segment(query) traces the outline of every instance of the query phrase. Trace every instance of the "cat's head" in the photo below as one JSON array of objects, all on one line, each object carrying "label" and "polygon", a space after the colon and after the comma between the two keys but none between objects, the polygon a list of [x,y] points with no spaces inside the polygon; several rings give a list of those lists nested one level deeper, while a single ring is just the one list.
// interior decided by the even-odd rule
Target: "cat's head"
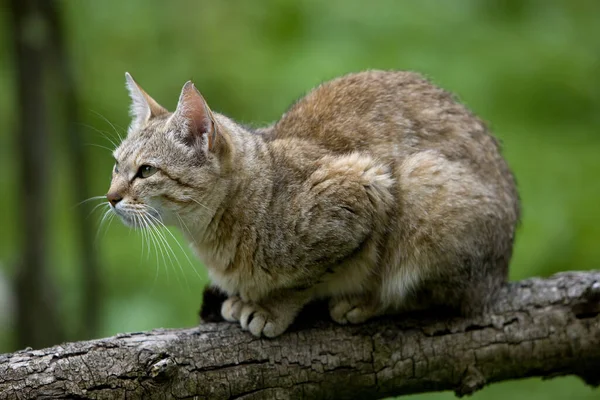
[{"label": "cat's head", "polygon": [[202,223],[202,219],[209,218],[224,195],[231,152],[231,142],[226,127],[216,119],[217,115],[212,113],[201,94],[190,80],[183,87],[177,108],[172,114],[149,96],[127,72],[126,81],[132,102],[131,111],[132,120],[127,136],[113,153],[116,162],[112,174],[112,181],[107,196],[112,210],[129,226],[140,227],[159,223],[179,225],[184,217],[192,223]]}]

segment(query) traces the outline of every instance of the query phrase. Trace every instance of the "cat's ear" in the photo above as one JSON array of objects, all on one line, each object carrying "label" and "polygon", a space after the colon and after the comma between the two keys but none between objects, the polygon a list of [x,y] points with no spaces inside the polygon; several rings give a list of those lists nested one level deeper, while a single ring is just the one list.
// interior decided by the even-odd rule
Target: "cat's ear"
[{"label": "cat's ear", "polygon": [[183,87],[174,117],[183,120],[187,130],[187,135],[186,142],[191,143],[196,143],[205,142],[209,150],[213,150],[216,140],[216,128],[213,115],[208,105],[201,94],[192,82],[188,80]]},{"label": "cat's ear", "polygon": [[139,86],[128,72],[125,73],[126,79],[126,85],[128,89],[130,97],[132,101],[130,109],[130,113],[133,119],[133,126],[138,126],[146,122],[152,118],[169,113],[165,108],[160,105]]}]

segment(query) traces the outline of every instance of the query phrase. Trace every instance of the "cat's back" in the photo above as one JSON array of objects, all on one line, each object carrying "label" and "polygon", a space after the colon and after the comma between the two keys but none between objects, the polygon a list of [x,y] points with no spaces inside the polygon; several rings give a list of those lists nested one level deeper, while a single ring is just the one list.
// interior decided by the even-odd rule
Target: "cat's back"
[{"label": "cat's back", "polygon": [[345,152],[362,148],[378,140],[388,140],[390,126],[402,121],[402,109],[407,107],[406,97],[412,92],[418,94],[424,87],[425,82],[418,74],[409,72],[366,71],[346,75],[321,84],[291,106],[274,127],[273,139],[298,138],[316,142],[334,150]]},{"label": "cat's back", "polygon": [[272,141],[305,141],[329,152],[344,154],[356,151],[365,152],[382,161],[394,165],[413,153],[424,151],[435,151],[448,160],[468,164],[479,173],[494,175],[496,179],[501,175],[507,177],[508,171],[496,140],[490,135],[484,123],[450,93],[433,84],[418,73],[406,71],[390,71],[372,70],[346,75],[321,84],[295,103],[274,126],[269,135]]},{"label": "cat's back", "polygon": [[346,75],[321,84],[291,106],[274,127],[272,139],[301,138],[314,141],[335,151],[345,152],[357,150],[365,150],[381,144],[388,145],[392,143],[414,150],[437,148],[445,149],[448,141],[479,141],[487,136],[484,124],[476,117],[450,93],[432,84],[421,75],[415,72],[370,70]]}]

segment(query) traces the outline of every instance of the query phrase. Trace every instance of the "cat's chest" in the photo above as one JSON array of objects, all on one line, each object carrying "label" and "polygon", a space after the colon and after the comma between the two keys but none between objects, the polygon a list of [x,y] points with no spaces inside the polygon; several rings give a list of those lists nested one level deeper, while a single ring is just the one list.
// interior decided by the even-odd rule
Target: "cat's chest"
[{"label": "cat's chest", "polygon": [[195,253],[207,268],[212,283],[230,295],[246,292],[256,285],[256,274],[252,267],[253,261],[250,254],[244,254],[237,249],[236,246],[218,245],[209,246],[195,245],[193,247]]}]

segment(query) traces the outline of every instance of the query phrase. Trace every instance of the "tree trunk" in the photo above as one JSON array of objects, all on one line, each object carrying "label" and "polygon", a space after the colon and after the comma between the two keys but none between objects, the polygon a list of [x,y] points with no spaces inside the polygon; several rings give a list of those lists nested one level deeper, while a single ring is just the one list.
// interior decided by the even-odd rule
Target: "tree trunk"
[{"label": "tree trunk", "polygon": [[[63,130],[67,145],[66,154],[72,179],[72,186],[73,203],[76,204],[90,197],[88,173],[88,167],[84,154],[83,133],[78,129],[79,113],[79,102],[74,79],[74,75],[68,54],[63,22],[59,13],[60,2],[54,1],[45,1],[42,7],[48,23],[49,49],[51,50],[54,73],[59,77],[56,81],[57,97],[61,99],[63,104],[62,110],[67,127]],[[91,218],[87,218],[92,210],[89,202],[85,202],[74,209],[77,238],[79,242],[80,257],[82,270],[81,283],[82,302],[80,327],[77,335],[81,338],[90,338],[95,336],[98,326],[100,303],[101,284],[98,261],[94,244],[94,226]]]},{"label": "tree trunk", "polygon": [[40,6],[41,2],[34,0],[12,0],[10,4],[11,18],[16,62],[19,114],[19,129],[16,133],[21,163],[20,183],[22,188],[21,205],[21,218],[24,234],[22,242],[23,252],[22,262],[18,269],[16,289],[17,309],[17,333],[19,346],[43,347],[62,341],[63,335],[56,309],[56,293],[47,269],[48,248],[47,224],[49,212],[47,183],[49,176],[48,162],[50,158],[48,122],[45,111],[44,68],[46,41],[46,21]]},{"label": "tree trunk", "polygon": [[532,279],[510,284],[504,289],[498,302],[487,315],[471,319],[388,318],[356,326],[336,326],[329,322],[319,321],[271,340],[254,338],[231,323],[211,323],[184,330],[164,330],[118,335],[112,338],[67,344],[37,351],[28,350],[0,356],[0,398],[64,398],[93,399],[136,398],[277,399],[341,399],[350,398],[373,399],[394,395],[454,389],[458,395],[468,394],[490,383],[535,376],[579,375],[588,385],[600,385],[600,271],[560,274],[548,279]]}]

